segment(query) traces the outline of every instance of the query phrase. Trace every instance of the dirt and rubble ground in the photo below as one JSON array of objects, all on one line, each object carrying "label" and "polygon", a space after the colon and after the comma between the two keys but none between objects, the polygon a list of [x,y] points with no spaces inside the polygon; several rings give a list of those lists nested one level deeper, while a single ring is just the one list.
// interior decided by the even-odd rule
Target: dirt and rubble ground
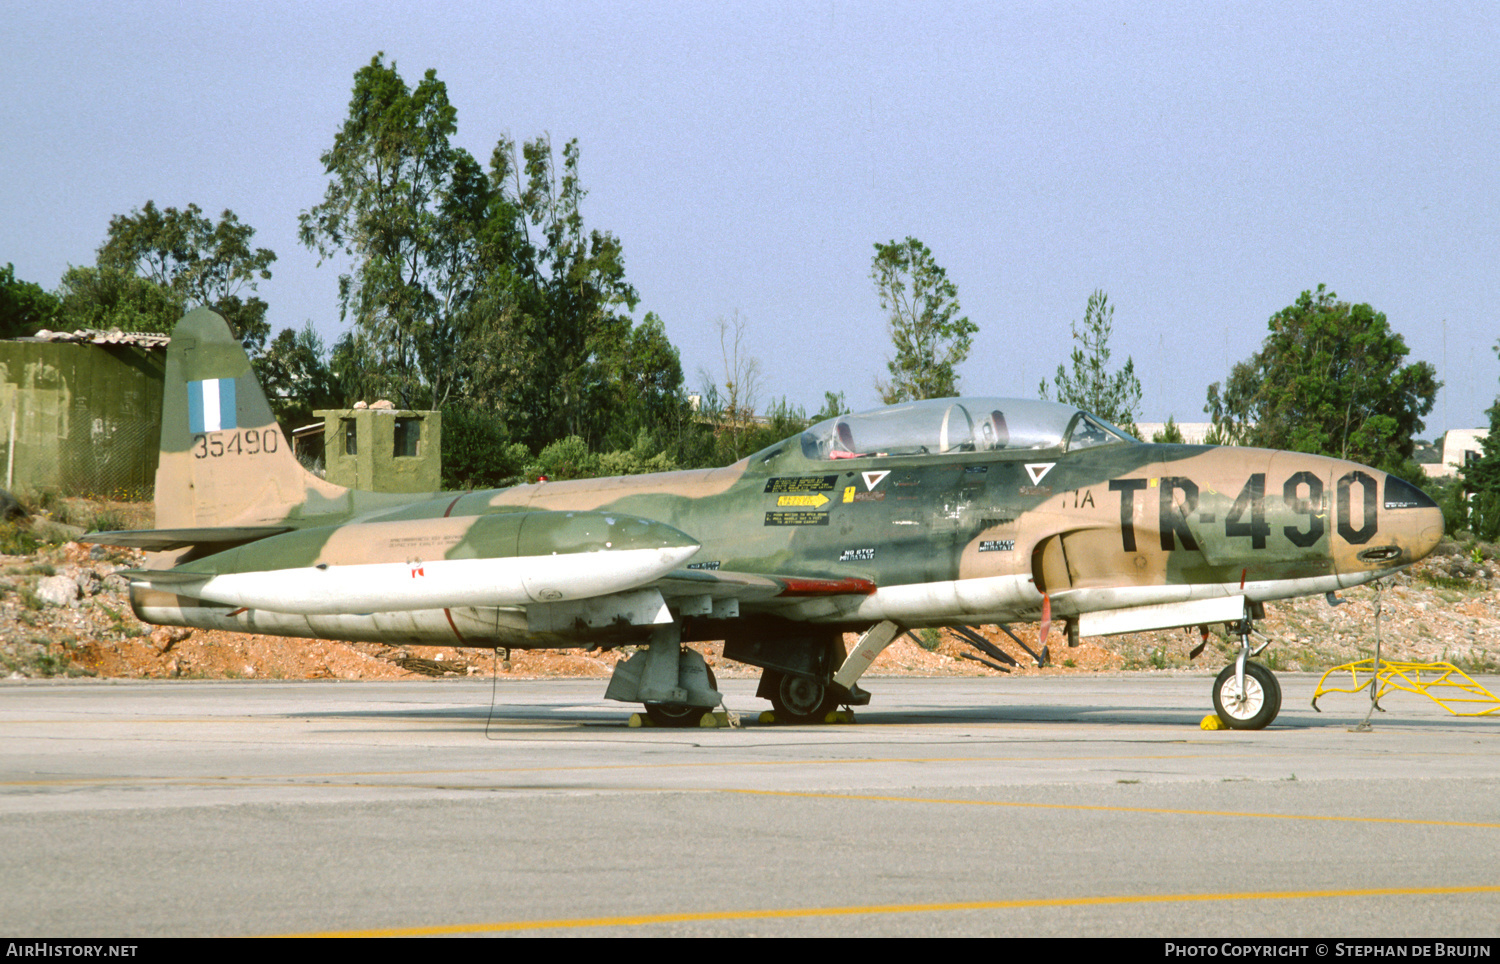
[{"label": "dirt and rubble ground", "polygon": [[[631,646],[599,653],[576,650],[491,651],[439,646],[396,646],[147,626],[133,617],[120,570],[140,566],[141,553],[74,542],[87,526],[99,529],[150,528],[150,505],[56,499],[46,513],[0,523],[0,679],[63,676],[150,678],[398,679],[455,674],[512,677],[608,677],[617,661],[635,652]],[[1500,672],[1500,601],[1496,592],[1495,546],[1463,545],[1447,540],[1431,558],[1387,581],[1380,594],[1382,655],[1389,660],[1449,661],[1470,672]],[[1368,586],[1343,592],[1344,605],[1331,608],[1322,597],[1270,603],[1258,628],[1274,641],[1261,657],[1275,670],[1319,671],[1373,654],[1376,590]],[[1008,671],[1019,675],[1135,671],[1191,672],[1218,669],[1233,656],[1235,644],[1219,629],[1211,635],[1204,654],[1190,662],[1189,651],[1199,642],[1196,631],[1143,633],[1068,646],[1059,632],[1051,636],[1049,665],[1039,668],[1029,654],[996,626],[982,626],[978,632],[1018,663]],[[927,631],[896,640],[876,661],[867,675],[982,676],[1000,672],[973,659],[977,651],[952,631]],[[760,670],[722,659],[720,643],[695,644],[719,677],[755,677]],[[1035,624],[1009,627],[1031,650],[1037,650]]]}]

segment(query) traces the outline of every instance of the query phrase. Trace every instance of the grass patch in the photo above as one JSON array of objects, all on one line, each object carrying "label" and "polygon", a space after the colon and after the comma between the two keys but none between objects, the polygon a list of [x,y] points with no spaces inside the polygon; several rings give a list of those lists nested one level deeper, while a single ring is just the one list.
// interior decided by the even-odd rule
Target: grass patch
[{"label": "grass patch", "polygon": [[[1473,589],[1471,581],[1466,579],[1435,573],[1425,569],[1414,574],[1414,579],[1436,589],[1451,591],[1468,591]],[[1449,602],[1455,601],[1440,593]]]},{"label": "grass patch", "polygon": [[20,587],[20,594],[22,605],[28,610],[35,612],[42,611],[45,607],[45,603],[36,592],[33,586],[28,585]]},{"label": "grass patch", "polygon": [[1488,675],[1500,673],[1500,660],[1493,654],[1486,651],[1475,651],[1466,656],[1449,655],[1446,651],[1443,655],[1443,661],[1448,662],[1469,675]]},{"label": "grass patch", "polygon": [[127,639],[142,636],[144,632],[139,623],[132,618],[128,620],[112,607],[99,600],[96,604],[111,620],[111,629],[116,633]]},{"label": "grass patch", "polygon": [[105,508],[94,515],[87,527],[87,532],[110,532],[123,530],[128,527],[123,515],[111,508]]},{"label": "grass patch", "polygon": [[17,672],[31,678],[47,678],[61,676],[93,675],[87,671],[75,666],[65,646],[54,644],[42,637],[33,637],[28,641],[0,652],[0,662],[4,667],[7,674]]},{"label": "grass patch", "polygon": [[13,522],[0,523],[0,554],[19,556],[30,555],[36,552],[42,545],[31,532],[29,528]]}]

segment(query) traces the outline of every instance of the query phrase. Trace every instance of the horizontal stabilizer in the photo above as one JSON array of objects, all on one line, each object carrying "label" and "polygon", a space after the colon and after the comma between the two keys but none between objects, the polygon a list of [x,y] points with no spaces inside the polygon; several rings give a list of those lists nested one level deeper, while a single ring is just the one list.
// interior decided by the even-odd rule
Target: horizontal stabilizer
[{"label": "horizontal stabilizer", "polygon": [[95,532],[79,537],[78,542],[140,549],[150,551],[169,551],[194,546],[217,546],[224,547],[258,540],[292,531],[292,527],[278,526],[247,526],[243,527],[216,527]]}]

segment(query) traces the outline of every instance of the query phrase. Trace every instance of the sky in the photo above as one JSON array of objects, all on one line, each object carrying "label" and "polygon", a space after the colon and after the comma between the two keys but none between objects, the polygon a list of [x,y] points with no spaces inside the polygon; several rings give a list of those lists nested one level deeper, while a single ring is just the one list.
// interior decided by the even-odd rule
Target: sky
[{"label": "sky", "polygon": [[690,388],[724,377],[718,320],[743,319],[746,350],[761,362],[763,402],[778,397],[816,412],[826,391],[843,391],[854,410],[873,407],[891,346],[869,271],[875,243],[916,236],[957,285],[963,313],[980,327],[960,379],[964,394],[1033,397],[1071,350],[1070,329],[1097,288],[1114,304],[1113,362],[1132,358],[1144,390],[1140,421],[1202,421],[1206,387],[1260,347],[1269,317],[1318,284],[1385,313],[1416,359],[1433,363],[1444,385],[1423,436],[1483,424],[1500,388],[1495,305],[1500,302],[1500,7],[1483,3],[881,3],[589,2],[43,3],[0,0],[0,262],[50,290],[69,265],[92,264],[111,217],[155,204],[235,212],[279,258],[259,290],[274,330],[312,322],[330,343],[341,333],[335,263],[323,263],[297,240],[297,216],[319,202],[329,181],[319,160],[346,116],[354,73],[382,51],[411,86],[432,68],[458,111],[457,142],[484,162],[499,137],[579,139],[586,225],[621,239],[628,278],[679,348]]}]

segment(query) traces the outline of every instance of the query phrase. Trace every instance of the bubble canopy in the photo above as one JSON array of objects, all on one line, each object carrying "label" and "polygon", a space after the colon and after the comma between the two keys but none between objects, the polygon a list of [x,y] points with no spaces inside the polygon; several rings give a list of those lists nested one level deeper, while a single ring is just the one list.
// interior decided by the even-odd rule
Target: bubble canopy
[{"label": "bubble canopy", "polygon": [[1106,444],[1133,444],[1138,441],[1118,428],[1089,413],[1068,405],[1031,400],[996,398],[945,398],[910,402],[863,413],[838,416],[815,424],[801,434],[803,456],[816,461],[882,456],[916,456],[1014,450],[1063,449],[1070,451]]}]

